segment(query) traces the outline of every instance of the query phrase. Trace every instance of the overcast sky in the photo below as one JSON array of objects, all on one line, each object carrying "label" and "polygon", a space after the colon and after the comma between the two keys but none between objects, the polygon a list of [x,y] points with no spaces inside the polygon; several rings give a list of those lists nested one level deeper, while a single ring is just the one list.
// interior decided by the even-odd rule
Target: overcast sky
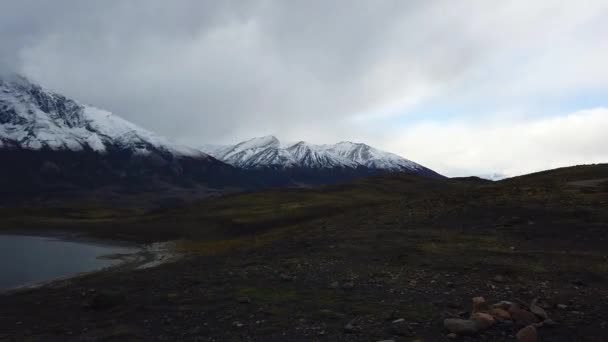
[{"label": "overcast sky", "polygon": [[345,140],[364,142],[409,158],[446,175],[514,175],[560,166],[608,161],[608,1],[524,0],[505,1],[469,0],[386,0],[305,0],[225,0],[219,1],[113,0],[95,1],[73,0],[0,0],[0,69],[20,72],[45,86],[90,104],[109,110],[144,127],[186,144],[230,143],[271,133],[286,141],[304,140],[316,143],[330,143]]}]

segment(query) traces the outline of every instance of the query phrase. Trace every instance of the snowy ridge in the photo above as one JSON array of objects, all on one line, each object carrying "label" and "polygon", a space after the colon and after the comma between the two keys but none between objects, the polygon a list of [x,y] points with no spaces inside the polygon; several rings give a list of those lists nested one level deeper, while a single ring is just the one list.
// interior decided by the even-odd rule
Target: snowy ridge
[{"label": "snowy ridge", "polygon": [[130,150],[137,154],[147,154],[157,151],[167,152],[172,154],[197,157],[207,157],[200,151],[171,143],[166,139],[140,127],[109,112],[90,106],[84,105],[43,88],[18,75],[0,76],[0,147],[5,145],[37,150],[45,147],[55,150],[67,150],[78,151],[88,148],[101,153],[105,152],[109,146]]},{"label": "snowy ridge", "polygon": [[292,168],[297,167],[301,168],[322,169],[345,168],[351,169],[366,168],[375,170],[398,171],[406,171],[415,172],[425,170],[423,166],[394,154],[382,151],[362,143],[342,142],[332,145],[318,145],[307,143],[303,141],[283,146],[275,136],[266,136],[245,141],[232,146],[207,145],[200,148],[205,152],[220,160],[237,167],[248,169],[275,168]]}]

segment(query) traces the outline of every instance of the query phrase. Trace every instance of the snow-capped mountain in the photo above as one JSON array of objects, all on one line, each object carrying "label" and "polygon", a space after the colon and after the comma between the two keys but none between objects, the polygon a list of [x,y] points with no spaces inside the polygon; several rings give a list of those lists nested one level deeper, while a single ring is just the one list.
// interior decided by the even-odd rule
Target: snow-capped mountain
[{"label": "snow-capped mountain", "polygon": [[0,197],[28,196],[28,192],[35,196],[52,193],[60,195],[70,191],[106,187],[114,187],[146,190],[179,186],[213,188],[257,188],[259,180],[249,176],[245,172],[218,160],[198,150],[178,145],[107,111],[83,104],[41,87],[18,75],[0,76],[0,159],[2,163],[0,170]]},{"label": "snow-capped mountain", "polygon": [[19,75],[0,76],[0,177],[0,200],[18,197],[63,196],[67,193],[113,188],[112,191],[155,190],[179,187],[203,189],[258,189],[273,186],[291,186],[342,182],[384,171],[401,171],[435,177],[441,177],[432,171],[399,156],[375,149],[367,145],[345,142],[332,145],[317,145],[301,142],[283,145],[273,136],[252,139],[232,146],[206,146],[203,151],[179,145],[107,111],[83,104],[60,94],[46,89]]},{"label": "snow-capped mountain", "polygon": [[426,175],[438,175],[432,171],[418,164],[394,154],[382,151],[362,143],[342,142],[332,145],[316,145],[301,141],[296,143],[282,145],[275,136],[266,136],[245,141],[232,146],[221,146],[213,145],[203,146],[202,150],[220,160],[237,167],[245,169],[304,169],[317,170],[340,169],[418,173]]},{"label": "snow-capped mountain", "polygon": [[36,150],[43,149],[81,151],[87,149],[103,153],[112,148],[127,149],[140,154],[147,154],[157,151],[200,158],[207,157],[201,151],[174,144],[163,138],[107,111],[90,106],[84,105],[41,87],[18,75],[0,76],[0,146],[18,147]]}]

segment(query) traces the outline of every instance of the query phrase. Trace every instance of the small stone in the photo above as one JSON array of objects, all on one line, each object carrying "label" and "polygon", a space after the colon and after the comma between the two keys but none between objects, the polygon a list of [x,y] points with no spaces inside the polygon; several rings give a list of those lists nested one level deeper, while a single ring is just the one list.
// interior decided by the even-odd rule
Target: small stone
[{"label": "small stone", "polygon": [[530,325],[531,326],[527,326],[519,331],[516,335],[518,341],[521,342],[537,342],[538,340],[538,335],[537,330],[534,326]]},{"label": "small stone", "polygon": [[541,318],[543,320],[544,320],[548,319],[548,315],[545,310],[536,304],[537,300],[538,299],[534,299],[530,305],[530,311],[534,314]]},{"label": "small stone", "polygon": [[455,284],[452,282],[447,282],[446,285],[446,287],[451,288],[455,288]]},{"label": "small stone", "polygon": [[472,313],[481,312],[486,312],[488,309],[488,305],[484,297],[475,297],[472,299],[473,305]]},{"label": "small stone", "polygon": [[245,325],[244,324],[238,321],[236,321],[232,323],[235,327],[240,328],[241,328]]},{"label": "small stone", "polygon": [[477,325],[478,330],[485,330],[489,328],[494,325],[496,321],[492,315],[485,313],[477,312],[472,315],[471,318]]},{"label": "small stone", "polygon": [[500,320],[509,320],[512,318],[511,317],[510,313],[506,310],[502,308],[494,307],[496,308],[492,308],[489,312],[492,316]]},{"label": "small stone", "polygon": [[559,309],[564,310],[568,308],[569,307],[565,304],[558,304],[557,307]]},{"label": "small stone", "polygon": [[509,301],[502,301],[498,303],[497,303],[492,306],[494,308],[500,308],[504,310],[509,310],[513,303]]},{"label": "small stone", "polygon": [[337,281],[332,282],[329,286],[330,288],[335,289],[339,288],[340,286],[339,282]]},{"label": "small stone", "polygon": [[455,339],[459,336],[458,335],[454,333],[451,333],[447,335],[447,338],[450,339]]},{"label": "small stone", "polygon": [[451,318],[444,320],[444,327],[449,331],[456,334],[461,335],[472,335],[478,332],[478,327],[475,321],[469,320]]},{"label": "small stone", "polygon": [[527,326],[539,322],[538,317],[534,314],[528,311],[523,309],[517,304],[513,304],[509,310],[510,315],[516,323],[523,326]]}]

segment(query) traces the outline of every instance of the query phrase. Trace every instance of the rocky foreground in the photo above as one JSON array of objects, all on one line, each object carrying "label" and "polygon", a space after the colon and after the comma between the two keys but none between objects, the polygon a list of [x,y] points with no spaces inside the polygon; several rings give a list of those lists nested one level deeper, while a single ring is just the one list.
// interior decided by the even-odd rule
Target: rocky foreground
[{"label": "rocky foreground", "polygon": [[[229,225],[224,216],[214,222],[229,235],[195,239],[191,236],[177,243],[177,248],[189,256],[175,262],[148,269],[93,274],[39,289],[0,296],[0,339],[8,341],[97,341],[148,340],[171,341],[594,341],[608,340],[608,237],[608,189],[598,185],[588,189],[572,184],[566,176],[558,182],[530,179],[494,184],[468,180],[421,184],[411,179],[377,178],[369,187],[358,185],[308,193],[294,192],[238,195],[184,211],[172,212],[173,230],[199,233],[211,212],[236,218]],[[149,231],[165,228],[162,213],[145,219]],[[327,203],[358,203],[375,195],[376,201],[329,211]],[[127,226],[113,225],[123,236],[140,230],[133,220]],[[235,212],[235,203],[248,207],[241,213]],[[287,221],[275,203],[287,208]],[[323,203],[311,208],[310,203]],[[263,211],[272,202],[271,210]]]}]

